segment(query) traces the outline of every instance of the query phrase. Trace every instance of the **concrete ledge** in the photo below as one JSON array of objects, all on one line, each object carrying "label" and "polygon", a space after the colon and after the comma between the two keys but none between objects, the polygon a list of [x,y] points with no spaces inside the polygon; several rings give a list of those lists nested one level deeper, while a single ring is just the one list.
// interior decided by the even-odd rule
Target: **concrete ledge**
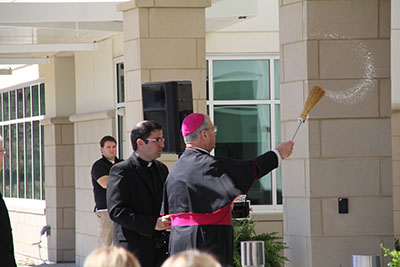
[{"label": "concrete ledge", "polygon": [[46,126],[54,125],[59,124],[71,124],[71,122],[68,117],[46,117],[41,121],[41,125]]},{"label": "concrete ledge", "polygon": [[117,8],[118,10],[118,11],[122,12],[129,11],[127,10],[143,7],[154,7],[154,0],[135,0],[127,2],[126,2],[119,4]]},{"label": "concrete ledge", "polygon": [[252,211],[251,216],[255,221],[283,221],[283,213],[281,212],[271,212],[257,213],[253,213]]},{"label": "concrete ledge", "polygon": [[92,113],[78,114],[69,116],[69,120],[74,123],[87,121],[100,120],[108,119],[116,117],[115,116],[115,110],[107,110],[109,111],[105,111]]},{"label": "concrete ledge", "polygon": [[211,0],[132,0],[134,1],[125,2],[118,5],[118,11],[123,12],[127,11],[131,9],[139,8],[156,7],[183,7],[181,8],[190,7],[206,8],[211,6]]},{"label": "concrete ledge", "polygon": [[211,6],[211,0],[154,0],[155,4],[155,7],[193,7],[206,8]]},{"label": "concrete ledge", "polygon": [[35,214],[43,215],[45,214],[46,206],[46,202],[43,200],[26,199],[10,198],[4,198],[4,200],[6,204],[9,211],[10,212],[17,212]]}]

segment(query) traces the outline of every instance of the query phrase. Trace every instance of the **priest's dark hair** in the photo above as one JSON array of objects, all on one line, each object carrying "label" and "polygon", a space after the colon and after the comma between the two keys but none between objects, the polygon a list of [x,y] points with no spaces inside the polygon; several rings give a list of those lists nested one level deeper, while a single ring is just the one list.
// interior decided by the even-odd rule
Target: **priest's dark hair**
[{"label": "priest's dark hair", "polygon": [[147,121],[142,121],[140,122],[132,129],[130,137],[131,137],[131,142],[133,150],[136,151],[137,147],[137,145],[136,141],[139,139],[145,140],[146,139],[150,136],[151,132],[155,130],[162,130],[162,125],[154,121],[146,120]]},{"label": "priest's dark hair", "polygon": [[191,142],[196,140],[199,136],[201,131],[206,129],[209,127],[208,122],[206,118],[210,117],[204,113],[204,119],[201,125],[193,132],[185,136],[183,136],[185,144],[187,144],[191,143]]}]

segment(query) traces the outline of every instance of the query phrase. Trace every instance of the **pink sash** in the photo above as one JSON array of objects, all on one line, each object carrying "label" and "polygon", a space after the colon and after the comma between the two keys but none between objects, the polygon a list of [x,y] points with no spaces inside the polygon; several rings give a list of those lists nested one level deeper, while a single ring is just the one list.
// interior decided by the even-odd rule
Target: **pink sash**
[{"label": "pink sash", "polygon": [[177,214],[171,214],[171,226],[177,226],[200,225],[232,225],[232,217],[231,206],[230,204],[219,210],[212,213],[208,213],[204,214],[200,213],[194,213],[190,212]]}]

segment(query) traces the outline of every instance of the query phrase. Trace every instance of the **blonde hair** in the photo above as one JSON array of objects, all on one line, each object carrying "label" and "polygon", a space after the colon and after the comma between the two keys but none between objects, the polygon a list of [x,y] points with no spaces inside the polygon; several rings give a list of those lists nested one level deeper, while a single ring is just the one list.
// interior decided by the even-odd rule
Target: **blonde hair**
[{"label": "blonde hair", "polygon": [[221,267],[220,263],[210,254],[205,252],[202,252],[198,250],[188,250],[181,252],[172,256],[165,261],[162,265],[161,267]]},{"label": "blonde hair", "polygon": [[140,263],[135,256],[124,248],[112,246],[113,247],[105,247],[97,249],[89,254],[84,263],[84,267],[140,267]]}]

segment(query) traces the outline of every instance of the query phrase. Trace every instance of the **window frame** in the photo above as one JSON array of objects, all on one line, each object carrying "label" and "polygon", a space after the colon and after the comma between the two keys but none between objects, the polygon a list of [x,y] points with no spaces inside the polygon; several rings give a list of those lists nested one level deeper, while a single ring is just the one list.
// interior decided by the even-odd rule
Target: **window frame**
[{"label": "window frame", "polygon": [[[116,135],[115,137],[117,141],[117,154],[118,158],[122,159],[124,156],[124,121],[126,102],[126,92],[125,87],[124,90],[125,90],[124,95],[125,101],[123,102],[118,102],[118,80],[117,65],[120,64],[124,64],[124,59],[122,56],[113,59],[113,63],[114,69],[113,67],[114,87],[114,91],[115,97],[114,95],[115,103],[115,131]],[[122,125],[122,126],[120,124],[119,117],[121,117]],[[122,132],[119,131],[120,127],[122,127],[122,131]],[[124,75],[124,81],[125,79],[125,73]]]},{"label": "window frame", "polygon": [[[44,84],[44,80],[35,80],[5,89],[0,91],[1,96],[0,98],[3,102],[3,94],[8,93],[8,110],[9,115],[8,120],[4,120],[4,108],[2,104],[3,110],[1,114],[0,127],[2,136],[4,137],[5,126],[8,126],[8,137],[9,139],[7,148],[3,143],[4,148],[7,152],[9,158],[8,162],[10,173],[9,181],[10,183],[10,193],[8,197],[5,193],[6,188],[5,177],[5,165],[3,166],[2,175],[3,181],[1,191],[5,198],[36,200],[45,200],[44,187],[44,162],[43,153],[44,147],[42,144],[42,140],[44,133],[41,121],[45,118],[45,114],[41,115],[41,108],[40,85]],[[34,159],[33,151],[35,145],[33,141],[33,123],[37,121],[39,124],[39,149],[39,180],[40,186],[38,194],[39,194],[39,199],[35,198],[35,192]],[[31,123],[31,145],[32,161],[31,165],[32,171],[31,198],[28,198],[27,189],[28,182],[26,175],[26,162],[27,158],[26,151],[26,124]],[[15,167],[17,176],[17,197],[12,196],[14,193],[12,187],[12,163],[13,165],[11,146],[11,131],[12,125],[15,125],[16,131],[16,150],[15,154],[17,163]],[[20,169],[19,162],[19,152],[18,145],[20,141],[24,142],[24,182],[23,197],[20,197],[20,180],[19,173]],[[33,95],[32,91],[33,86],[38,86],[38,109],[39,115],[33,116],[33,105],[32,101]],[[22,105],[23,113],[23,118],[18,118],[17,91],[22,88],[23,101]],[[25,93],[25,89],[29,87],[30,89],[30,116],[26,118]],[[15,91],[16,104],[15,106],[16,118],[11,120],[11,107],[10,103],[11,101],[10,96],[12,91]],[[18,128],[21,123],[23,126],[23,140],[19,139],[19,135]]]},{"label": "window frame", "polygon": [[[275,60],[280,60],[280,56],[279,53],[262,53],[220,54],[213,54],[211,53],[206,55],[206,62],[208,70],[208,98],[206,102],[210,118],[214,122],[214,106],[226,106],[257,105],[269,105],[270,112],[271,132],[271,150],[276,145],[276,132],[275,127],[276,123],[275,116],[275,106],[280,104],[280,99],[275,99],[275,82],[281,83],[279,81],[275,81],[275,68],[274,64]],[[270,82],[270,99],[266,100],[214,100],[213,75],[213,61],[217,60],[269,60]],[[274,170],[271,175],[272,193],[272,204],[268,205],[260,205],[252,204],[252,213],[283,212],[283,204],[277,204],[277,189],[276,170]],[[211,153],[214,154],[214,149]]]}]

